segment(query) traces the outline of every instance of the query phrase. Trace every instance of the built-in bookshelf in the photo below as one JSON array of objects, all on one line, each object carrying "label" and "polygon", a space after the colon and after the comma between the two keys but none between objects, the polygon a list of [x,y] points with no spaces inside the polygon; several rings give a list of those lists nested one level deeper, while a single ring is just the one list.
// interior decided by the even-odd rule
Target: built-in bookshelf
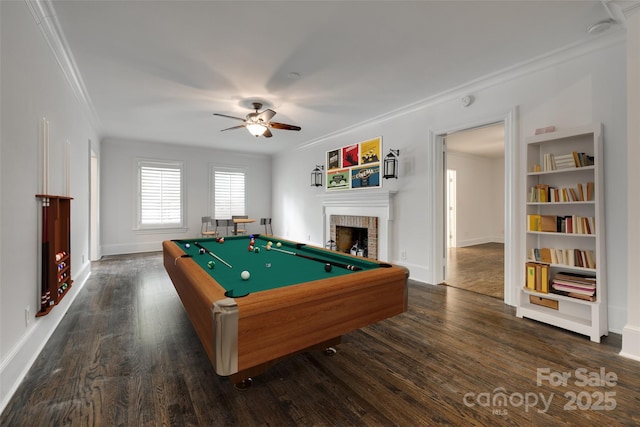
[{"label": "built-in bookshelf", "polygon": [[518,296],[517,316],[550,324],[588,336],[592,341],[599,342],[602,336],[608,334],[605,244],[602,160],[602,124],[593,124],[575,128],[544,133],[526,139],[525,218],[526,241],[525,266],[526,276]]}]

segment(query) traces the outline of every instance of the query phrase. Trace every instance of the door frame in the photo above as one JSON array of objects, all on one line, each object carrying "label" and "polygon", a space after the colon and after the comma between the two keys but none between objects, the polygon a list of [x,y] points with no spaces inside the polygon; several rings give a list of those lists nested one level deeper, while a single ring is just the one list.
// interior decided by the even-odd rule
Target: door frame
[{"label": "door frame", "polygon": [[493,123],[503,122],[505,131],[505,240],[504,271],[505,275],[504,294],[504,303],[513,306],[517,305],[515,288],[519,282],[518,278],[524,274],[523,270],[520,265],[521,255],[521,229],[519,195],[519,148],[517,144],[517,106],[504,113],[493,115],[478,121],[462,123],[442,129],[429,132],[429,149],[431,160],[429,179],[432,199],[431,260],[431,278],[430,283],[438,284],[444,281],[446,264],[445,215],[446,207],[444,189],[446,172],[445,161],[444,140],[447,134],[456,132]]}]

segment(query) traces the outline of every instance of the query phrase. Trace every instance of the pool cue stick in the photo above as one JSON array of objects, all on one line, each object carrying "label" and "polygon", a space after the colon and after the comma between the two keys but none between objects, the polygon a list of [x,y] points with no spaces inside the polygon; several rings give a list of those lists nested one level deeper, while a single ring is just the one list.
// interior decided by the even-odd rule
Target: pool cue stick
[{"label": "pool cue stick", "polygon": [[210,251],[205,248],[200,244],[198,242],[194,242],[194,245],[199,248],[202,249],[204,249],[206,253],[218,260],[230,268],[232,268],[232,266],[221,258],[215,254],[211,251]]},{"label": "pool cue stick", "polygon": [[49,209],[48,204],[48,200],[42,200],[42,255],[41,288],[41,309],[45,309],[50,305],[49,272],[49,248],[50,244],[48,232],[49,224],[48,213]]},{"label": "pool cue stick", "polygon": [[[287,254],[300,257],[319,262],[326,264],[330,264],[334,266],[342,268],[353,271],[358,271],[363,269],[354,265],[346,264],[314,257],[286,250],[271,247],[271,248],[267,250],[273,250]],[[267,248],[264,245],[263,248]]]}]

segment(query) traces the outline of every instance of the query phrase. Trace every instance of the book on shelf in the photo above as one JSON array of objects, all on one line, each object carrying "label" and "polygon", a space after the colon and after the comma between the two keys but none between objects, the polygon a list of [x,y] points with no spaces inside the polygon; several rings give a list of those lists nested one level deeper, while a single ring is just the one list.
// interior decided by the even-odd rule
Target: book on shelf
[{"label": "book on shelf", "polygon": [[545,153],[543,156],[543,166],[542,164],[543,171],[550,171],[568,169],[577,168],[594,165],[594,157],[583,152],[574,152],[576,151],[570,153],[557,155],[550,153]]},{"label": "book on shelf", "polygon": [[567,188],[567,187],[558,188],[550,186],[546,184],[538,184],[530,188],[529,197],[529,202],[539,203],[542,202],[569,202],[590,201],[594,200],[594,182],[587,182],[586,184],[578,183],[576,187]]},{"label": "book on shelf", "polygon": [[530,262],[526,263],[526,287],[531,290],[535,292],[536,274],[536,264],[534,263]]},{"label": "book on shelf", "polygon": [[540,222],[540,231],[545,232],[558,232],[558,217],[553,215],[541,215]]},{"label": "book on shelf", "polygon": [[595,269],[596,267],[594,252],[592,250],[557,248],[530,248],[528,252],[528,259],[532,262],[539,262],[558,265],[565,265],[573,267],[580,267],[584,268]]}]

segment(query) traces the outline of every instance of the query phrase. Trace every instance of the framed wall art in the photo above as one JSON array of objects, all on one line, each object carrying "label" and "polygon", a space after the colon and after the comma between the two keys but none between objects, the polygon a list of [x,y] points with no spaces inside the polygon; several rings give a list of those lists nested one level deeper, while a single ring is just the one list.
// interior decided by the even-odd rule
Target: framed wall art
[{"label": "framed wall art", "polygon": [[381,137],[377,137],[372,139],[334,149],[327,151],[326,162],[326,191],[374,188],[381,187],[382,183],[381,176],[381,161],[382,146]]}]

